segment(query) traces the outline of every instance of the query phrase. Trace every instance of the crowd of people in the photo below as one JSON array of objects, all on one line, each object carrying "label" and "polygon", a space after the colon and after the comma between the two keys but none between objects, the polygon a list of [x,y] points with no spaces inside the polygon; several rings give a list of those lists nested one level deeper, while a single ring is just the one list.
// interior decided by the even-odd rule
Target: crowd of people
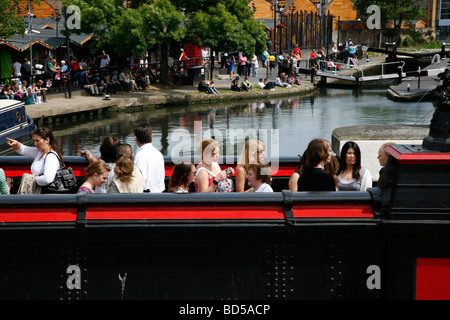
[{"label": "crowd of people", "polygon": [[[136,144],[138,148],[134,155],[132,145],[122,142],[114,136],[108,136],[104,138],[100,147],[100,158],[94,157],[89,150],[80,150],[80,155],[86,157],[89,163],[86,169],[85,181],[78,187],[78,192],[97,193],[156,193],[169,192],[173,193],[210,192],[273,192],[272,184],[271,167],[264,161],[266,144],[256,139],[248,139],[243,147],[235,168],[229,167],[224,170],[219,166],[220,144],[213,139],[206,139],[200,142],[201,161],[197,165],[182,162],[174,165],[166,191],[164,156],[152,145],[152,129],[146,122],[135,125],[134,131]],[[304,191],[364,191],[372,187],[372,177],[369,171],[361,166],[361,152],[357,143],[349,141],[344,144],[338,157],[332,156],[331,145],[327,140],[318,138],[310,141],[300,160],[299,167],[291,174],[287,188],[293,192]],[[23,174],[17,194],[31,194],[48,193],[47,187],[55,180],[56,174],[64,159],[55,142],[53,134],[48,128],[43,127],[35,130],[33,134],[34,147],[25,145],[16,140],[7,138],[9,146],[20,155],[32,158],[31,174]],[[386,143],[379,148],[378,161],[382,167],[378,184],[380,188],[384,187],[387,158],[386,148],[393,143]],[[10,192],[13,180],[5,177],[4,171],[0,169],[0,192],[6,195]]]},{"label": "crowd of people", "polygon": [[11,80],[0,87],[0,99],[13,99],[22,101],[28,104],[47,102],[45,91],[50,89],[63,92],[67,90],[68,80],[73,88],[80,88],[84,89],[92,95],[114,94],[120,92],[133,92],[137,90],[143,90],[156,82],[156,76],[152,70],[135,59],[128,68],[117,68],[110,66],[110,56],[103,51],[102,54],[95,59],[93,56],[80,60],[74,56],[69,63],[64,60],[58,61],[54,58],[46,57],[44,61],[35,60],[32,64],[26,56],[22,61],[17,60],[13,63],[11,69]]}]

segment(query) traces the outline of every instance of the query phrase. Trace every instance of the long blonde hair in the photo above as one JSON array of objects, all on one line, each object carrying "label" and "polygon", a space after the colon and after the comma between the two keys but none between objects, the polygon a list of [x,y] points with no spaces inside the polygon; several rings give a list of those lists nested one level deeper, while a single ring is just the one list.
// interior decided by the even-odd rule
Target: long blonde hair
[{"label": "long blonde hair", "polygon": [[255,152],[265,149],[265,144],[262,142],[256,139],[250,139],[246,141],[246,142],[238,160],[238,165],[241,165],[248,169],[249,165],[258,163],[257,157],[254,156]]}]

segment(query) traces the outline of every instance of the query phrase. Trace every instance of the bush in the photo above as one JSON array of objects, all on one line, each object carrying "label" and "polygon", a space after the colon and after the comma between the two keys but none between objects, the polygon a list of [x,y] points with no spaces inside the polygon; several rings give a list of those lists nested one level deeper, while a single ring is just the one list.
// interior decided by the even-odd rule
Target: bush
[{"label": "bush", "polygon": [[433,40],[429,42],[426,45],[427,48],[434,49],[438,49],[442,47],[442,45],[440,41],[438,40]]},{"label": "bush", "polygon": [[413,39],[410,37],[405,37],[403,40],[403,46],[408,47],[410,47],[412,45]]}]

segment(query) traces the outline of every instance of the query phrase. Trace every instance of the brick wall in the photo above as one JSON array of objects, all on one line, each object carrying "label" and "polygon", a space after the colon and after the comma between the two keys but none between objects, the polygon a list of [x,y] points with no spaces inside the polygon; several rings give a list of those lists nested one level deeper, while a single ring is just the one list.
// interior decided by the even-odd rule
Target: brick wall
[{"label": "brick wall", "polygon": [[[331,14],[337,17],[340,16],[340,20],[357,20],[357,12],[353,8],[351,0],[333,0],[326,10],[328,13],[328,9]],[[256,11],[254,15],[254,19],[273,19],[273,13],[270,9],[270,3],[265,0],[254,0],[249,3],[249,7],[252,8],[252,4],[254,4],[256,8]],[[309,0],[295,0],[294,5],[296,6],[296,10],[300,10],[310,12],[317,12],[315,5]]]}]

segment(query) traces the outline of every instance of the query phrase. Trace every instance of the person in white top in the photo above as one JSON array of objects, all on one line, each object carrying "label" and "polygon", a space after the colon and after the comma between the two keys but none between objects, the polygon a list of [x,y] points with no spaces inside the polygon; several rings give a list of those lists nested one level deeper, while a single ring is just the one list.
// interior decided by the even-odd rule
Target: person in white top
[{"label": "person in white top", "polygon": [[152,128],[147,124],[142,123],[135,126],[134,132],[136,138],[136,142],[139,148],[134,157],[134,164],[141,172],[145,180],[145,192],[160,193],[165,190],[165,177],[164,158],[161,152],[156,149],[152,144]]},{"label": "person in white top", "polygon": [[[196,168],[195,187],[198,192],[216,192],[219,184],[221,181],[227,178],[227,174],[226,171],[221,169],[218,161],[220,156],[219,143],[213,139],[206,139],[200,142],[201,155],[202,159]],[[234,174],[234,169],[230,168],[232,174]]]},{"label": "person in white top", "polygon": [[35,147],[26,146],[14,139],[6,138],[8,145],[20,154],[34,159],[34,160],[31,166],[31,173],[38,176],[35,183],[39,186],[46,186],[50,184],[54,181],[57,171],[60,167],[60,158],[62,163],[63,161],[62,155],[57,150],[54,145],[54,138],[52,132],[47,128],[43,127],[35,130],[33,134],[33,139]]},{"label": "person in white top", "polygon": [[366,191],[367,189],[372,187],[372,178],[370,172],[366,169],[361,167],[361,152],[358,144],[352,141],[348,141],[342,146],[339,162],[339,168],[337,172],[338,180],[338,185],[339,191]]},{"label": "person in white top", "polygon": [[253,192],[274,192],[270,185],[272,181],[271,175],[271,171],[270,166],[260,163],[256,164],[250,164],[248,168],[247,179],[247,184],[253,188]]}]

